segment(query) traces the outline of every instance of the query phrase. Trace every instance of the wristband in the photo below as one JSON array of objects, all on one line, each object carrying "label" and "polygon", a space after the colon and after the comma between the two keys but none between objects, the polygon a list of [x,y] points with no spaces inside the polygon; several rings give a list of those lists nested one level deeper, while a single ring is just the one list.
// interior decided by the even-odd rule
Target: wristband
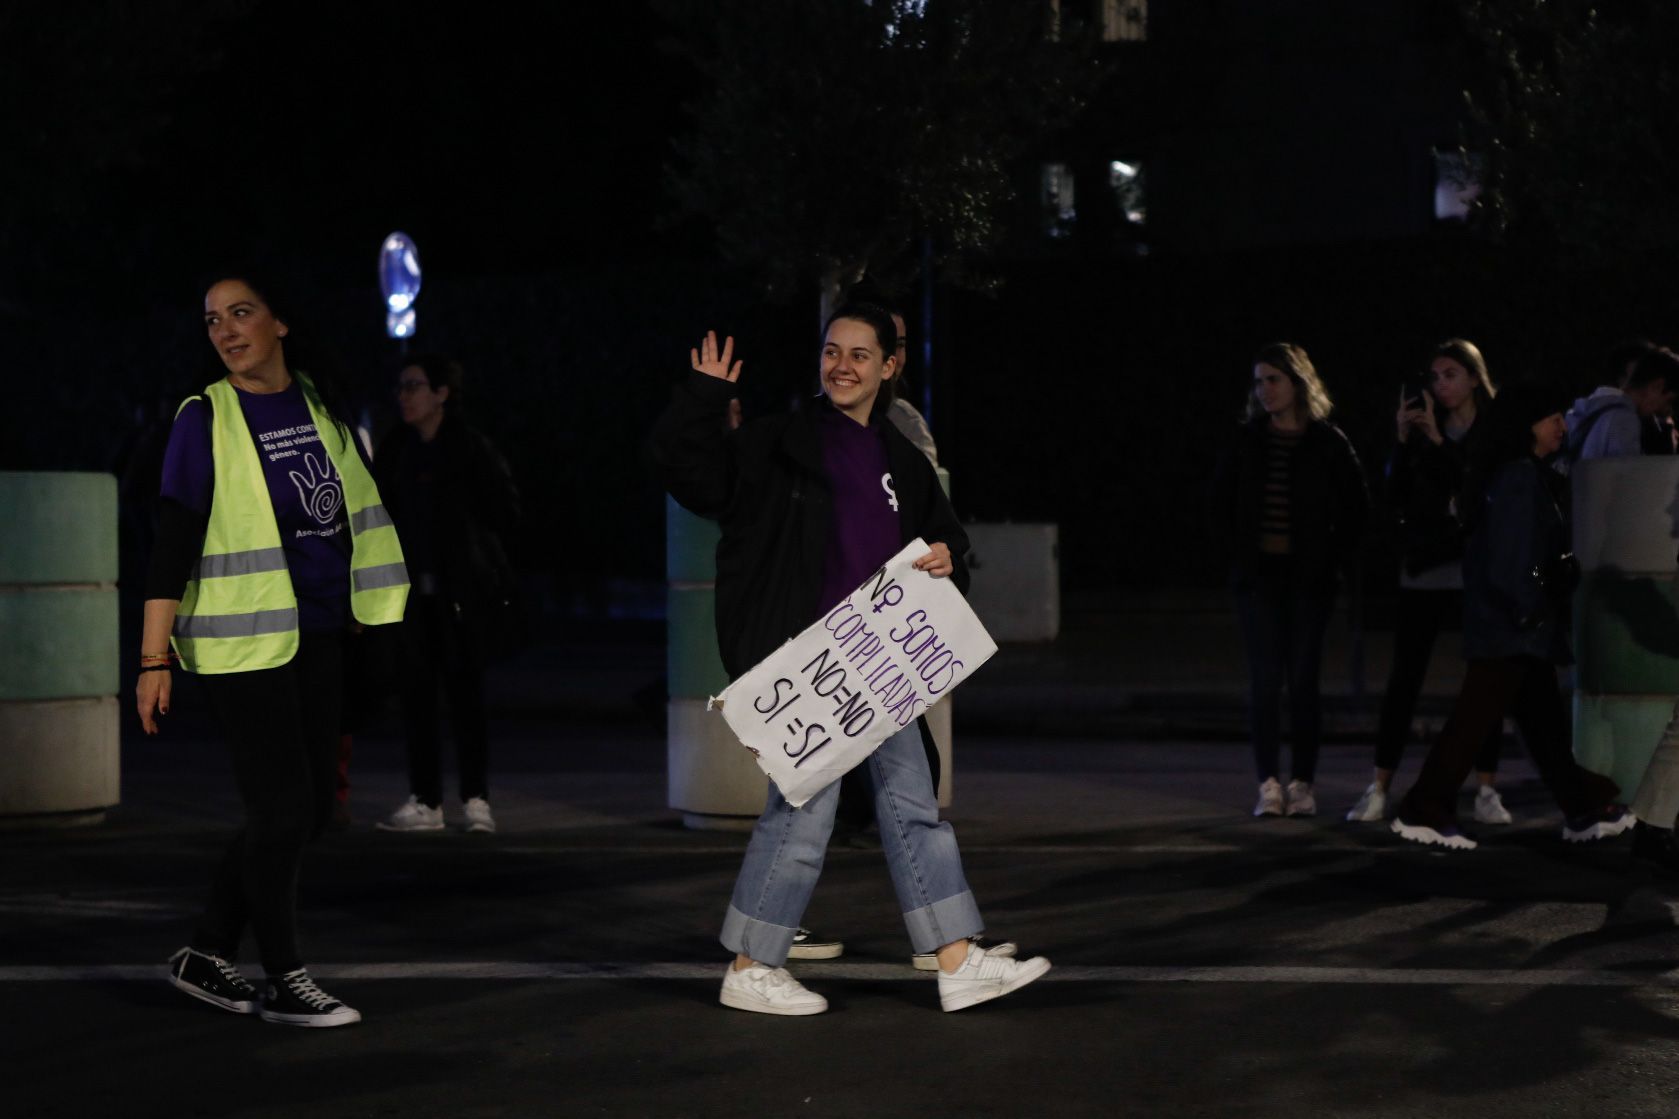
[{"label": "wristband", "polygon": [[160,671],[169,671],[170,667],[166,662],[165,664],[149,665],[142,666],[137,670],[141,673]]}]

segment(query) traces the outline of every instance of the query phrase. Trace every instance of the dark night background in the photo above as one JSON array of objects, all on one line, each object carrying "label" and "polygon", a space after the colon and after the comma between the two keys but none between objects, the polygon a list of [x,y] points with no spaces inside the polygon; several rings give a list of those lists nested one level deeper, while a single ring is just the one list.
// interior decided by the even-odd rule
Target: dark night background
[{"label": "dark night background", "polygon": [[[676,5],[314,5],[256,1],[62,4],[13,0],[0,11],[0,336],[8,383],[0,469],[112,469],[144,494],[145,418],[167,413],[211,371],[197,316],[202,276],[229,261],[280,258],[308,282],[315,330],[336,345],[362,396],[384,407],[398,360],[383,331],[374,265],[381,237],[398,228],[416,239],[425,267],[417,346],[452,351],[467,364],[472,415],[508,451],[531,508],[519,560],[549,607],[591,611],[658,581],[662,568],[662,498],[642,467],[641,442],[692,342],[709,325],[737,334],[757,403],[780,404],[814,369],[815,286],[766,297],[750,270],[722,264],[709,222],[678,212],[664,174],[708,79],[670,44]],[[1279,338],[1310,350],[1374,481],[1389,448],[1396,386],[1433,340],[1461,334],[1481,344],[1497,379],[1543,370],[1589,389],[1608,346],[1635,333],[1670,342],[1673,287],[1661,237],[1610,244],[1600,232],[1568,239],[1555,221],[1572,203],[1543,197],[1507,224],[1435,217],[1436,152],[1490,143],[1464,92],[1508,114],[1489,26],[1525,28],[1521,3],[1154,0],[1144,41],[1095,44],[1107,76],[1069,126],[1033,137],[1014,174],[1019,193],[990,252],[974,255],[993,291],[942,279],[933,289],[933,421],[964,517],[1060,522],[1064,584],[1073,589],[1215,584],[1200,520],[1202,483],[1241,405],[1253,349]],[[1653,109],[1598,128],[1658,183],[1665,172]],[[1106,178],[1110,160],[1143,166],[1146,218],[1128,222]],[[748,66],[800,68],[834,44],[766,39]],[[1625,29],[1657,44],[1674,23],[1656,6],[1622,5]],[[835,175],[874,148],[869,135],[792,137],[836,152]],[[1062,166],[1076,187],[1076,217],[1057,213],[1042,192],[1046,164]],[[1371,588],[1392,580],[1382,526],[1370,545]],[[1593,58],[1578,56],[1550,76],[1590,86]],[[1109,4],[1062,2],[1069,20],[1086,9],[1098,28]],[[1526,151],[1503,150],[1517,198]],[[1556,146],[1559,181],[1588,177]],[[1603,229],[1607,195],[1578,211]],[[733,138],[703,137],[727,156]]]}]

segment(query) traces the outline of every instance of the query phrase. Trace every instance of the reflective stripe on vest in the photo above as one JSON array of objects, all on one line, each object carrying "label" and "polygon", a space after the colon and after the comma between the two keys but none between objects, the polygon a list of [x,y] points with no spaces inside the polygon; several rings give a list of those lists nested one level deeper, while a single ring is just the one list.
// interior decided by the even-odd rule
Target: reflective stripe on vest
[{"label": "reflective stripe on vest", "polygon": [[190,638],[232,638],[284,633],[295,630],[298,624],[298,613],[296,609],[281,609],[230,615],[197,615],[177,619],[174,629],[175,636]]},{"label": "reflective stripe on vest", "polygon": [[193,569],[192,579],[220,578],[272,571],[288,570],[283,548],[265,548],[241,552],[202,556]]},{"label": "reflective stripe on vest", "polygon": [[[258,670],[288,663],[297,652],[298,608],[262,464],[233,387],[224,379],[209,386],[204,395],[210,405],[214,487],[203,552],[184,591],[173,632],[173,643],[186,670],[209,674]],[[295,373],[324,449],[342,485],[351,543],[349,574],[351,611],[357,621],[371,625],[401,621],[408,591],[408,579],[397,535],[370,474],[350,440],[352,436],[327,413],[306,376]]]}]

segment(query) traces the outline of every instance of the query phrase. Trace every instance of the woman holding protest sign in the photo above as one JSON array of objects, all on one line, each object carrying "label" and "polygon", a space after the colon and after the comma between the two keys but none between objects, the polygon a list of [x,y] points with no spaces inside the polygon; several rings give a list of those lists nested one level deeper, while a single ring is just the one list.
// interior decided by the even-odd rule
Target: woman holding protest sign
[{"label": "woman holding protest sign", "polygon": [[[729,407],[743,363],[733,360],[733,341],[708,332],[653,433],[653,453],[664,484],[681,505],[722,522],[716,578],[718,636],[725,668],[736,679],[832,609],[910,541],[923,538],[930,548],[913,567],[966,587],[965,537],[928,461],[885,418],[897,369],[895,327],[889,314],[871,304],[847,304],[828,320],[820,362],[822,394],[810,407],[730,428]],[[986,950],[972,940],[985,928],[965,879],[953,830],[940,820],[917,719],[885,740],[866,761],[888,866],[915,952],[937,953],[941,1004],[947,1012],[999,997],[1041,977],[1051,966],[1043,957],[1022,961]],[[840,788],[836,780],[795,810],[774,786],[754,831],[726,915],[720,940],[737,955],[724,977],[720,1000],[726,1006],[762,1013],[805,1016],[826,1010],[826,1000],[802,987],[783,967],[821,870]]]}]

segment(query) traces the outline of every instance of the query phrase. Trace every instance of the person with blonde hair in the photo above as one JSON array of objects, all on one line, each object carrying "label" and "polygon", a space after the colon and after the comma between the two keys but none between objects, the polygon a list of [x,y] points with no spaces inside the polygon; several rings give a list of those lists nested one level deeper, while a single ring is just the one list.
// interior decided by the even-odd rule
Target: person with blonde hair
[{"label": "person with blonde hair", "polygon": [[[1338,574],[1352,562],[1365,525],[1369,500],[1359,459],[1345,434],[1329,420],[1333,404],[1304,348],[1275,342],[1255,354],[1247,412],[1215,475],[1213,516],[1226,551],[1250,672],[1250,722],[1259,793],[1255,816],[1315,816],[1314,780],[1320,741],[1319,679],[1323,636],[1334,601]],[[1285,790],[1280,780],[1280,699],[1285,683],[1289,692],[1292,751],[1291,779]]]}]

